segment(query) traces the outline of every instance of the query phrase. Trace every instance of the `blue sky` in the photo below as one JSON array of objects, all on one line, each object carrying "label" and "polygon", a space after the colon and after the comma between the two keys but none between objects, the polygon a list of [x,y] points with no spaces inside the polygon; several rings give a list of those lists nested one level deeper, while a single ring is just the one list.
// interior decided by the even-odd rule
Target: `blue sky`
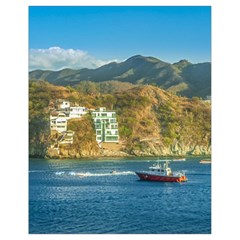
[{"label": "blue sky", "polygon": [[[107,7],[103,6],[95,7],[39,7],[29,7],[29,38],[30,58],[30,69],[43,68],[59,69],[65,67],[79,68],[84,67],[94,68],[113,60],[122,61],[134,55],[140,54],[146,56],[153,56],[171,63],[176,62],[182,59],[186,59],[193,63],[211,61],[211,8],[207,6],[197,7],[175,7],[145,6],[139,7],[121,6]],[[57,64],[53,63],[57,60]]]}]

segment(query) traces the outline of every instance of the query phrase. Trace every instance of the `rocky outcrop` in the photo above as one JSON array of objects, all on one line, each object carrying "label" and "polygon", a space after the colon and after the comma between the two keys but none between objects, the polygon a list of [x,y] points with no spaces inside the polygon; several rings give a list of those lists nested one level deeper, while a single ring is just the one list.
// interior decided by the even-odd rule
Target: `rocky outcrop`
[{"label": "rocky outcrop", "polygon": [[101,151],[97,150],[97,151],[94,149],[82,149],[74,148],[74,146],[68,145],[63,145],[65,146],[61,146],[58,148],[53,148],[49,147],[46,151],[45,158],[50,158],[54,159],[59,158],[64,158],[77,159],[85,157],[95,157],[100,156],[99,153]]},{"label": "rocky outcrop", "polygon": [[168,156],[186,156],[211,155],[211,146],[192,145],[188,146],[183,145],[176,143],[170,146],[164,146],[158,143],[148,142],[144,142],[141,149],[132,148],[132,149],[123,148],[115,149],[110,149],[112,148],[107,149],[89,150],[83,150],[71,148],[71,146],[63,146],[58,149],[56,148],[48,148],[45,153],[45,157],[54,159],[58,158],[62,158],[77,159],[89,157],[129,157],[140,156],[138,157],[157,156],[163,157]]},{"label": "rocky outcrop", "polygon": [[192,155],[196,156],[201,155],[211,155],[211,147],[201,146],[184,146],[180,149],[173,148],[171,145],[171,147],[153,146],[149,146],[148,148],[139,150],[137,149],[133,149],[131,152],[132,155],[137,156],[187,156]]},{"label": "rocky outcrop", "polygon": [[164,144],[160,141],[154,141],[150,139],[148,140],[142,141],[138,141],[129,149],[127,150],[129,151],[131,155],[140,156],[177,156],[198,155],[210,155],[211,153],[211,145],[209,144],[203,145],[197,145],[193,143],[188,144],[188,145],[176,140],[175,140],[173,144],[168,145]]}]

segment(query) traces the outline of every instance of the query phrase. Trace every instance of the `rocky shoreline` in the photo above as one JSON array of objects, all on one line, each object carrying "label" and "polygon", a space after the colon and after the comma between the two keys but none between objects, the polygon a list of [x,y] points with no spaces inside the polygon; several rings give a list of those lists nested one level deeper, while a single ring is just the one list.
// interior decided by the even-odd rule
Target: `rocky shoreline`
[{"label": "rocky shoreline", "polygon": [[[95,157],[93,158],[110,157],[157,157],[155,156],[164,157],[174,157],[197,156],[211,156],[211,146],[201,146],[197,145],[191,146],[180,146],[182,147],[176,146],[165,147],[158,145],[153,146],[142,149],[117,149],[119,150],[113,149],[98,149],[96,152],[96,149],[87,149],[79,151],[73,148],[65,148],[63,147],[59,149],[55,149],[49,148],[43,152],[43,149],[31,149],[29,152],[29,156],[34,158],[35,157],[39,157],[49,159],[73,159],[90,158]],[[35,151],[40,150],[42,151]]]}]

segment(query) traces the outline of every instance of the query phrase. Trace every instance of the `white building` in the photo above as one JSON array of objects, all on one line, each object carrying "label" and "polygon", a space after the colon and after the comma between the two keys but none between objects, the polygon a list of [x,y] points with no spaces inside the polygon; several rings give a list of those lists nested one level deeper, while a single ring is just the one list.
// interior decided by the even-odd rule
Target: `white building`
[{"label": "white building", "polygon": [[87,108],[83,107],[82,107],[76,106],[78,107],[70,107],[70,111],[69,116],[70,120],[72,118],[81,118],[83,115],[87,113]]},{"label": "white building", "polygon": [[95,127],[96,135],[96,140],[98,143],[103,142],[119,142],[118,125],[116,117],[116,112],[113,110],[106,110],[106,108],[102,107],[100,108],[95,110],[91,112]]},{"label": "white building", "polygon": [[53,131],[62,132],[67,131],[67,119],[65,114],[63,113],[55,113],[50,115],[50,130]]},{"label": "white building", "polygon": [[56,105],[57,109],[60,109],[65,110],[70,108],[70,102],[66,100],[61,99],[57,99],[56,101]]},{"label": "white building", "polygon": [[74,131],[69,130],[65,132],[64,132],[62,137],[59,141],[59,144],[71,144],[73,143],[73,139]]}]

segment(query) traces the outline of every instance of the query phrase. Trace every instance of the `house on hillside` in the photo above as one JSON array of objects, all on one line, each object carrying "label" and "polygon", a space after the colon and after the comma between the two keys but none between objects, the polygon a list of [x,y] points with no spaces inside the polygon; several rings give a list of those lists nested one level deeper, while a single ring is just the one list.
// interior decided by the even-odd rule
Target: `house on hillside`
[{"label": "house on hillside", "polygon": [[55,106],[57,110],[68,110],[70,107],[70,101],[62,99],[57,99],[55,102]]},{"label": "house on hillside", "polygon": [[[66,114],[67,119],[78,118],[80,118],[89,111],[88,110],[86,107],[79,106],[75,103],[71,103],[70,101],[62,99],[59,99],[55,100],[55,111],[64,113],[65,114]],[[52,102],[50,105],[49,103],[49,107],[52,107]],[[51,109],[52,111],[52,108]]]},{"label": "house on hillside", "polygon": [[96,140],[98,143],[103,142],[119,142],[118,124],[117,121],[116,115],[116,111],[112,110],[106,110],[106,108],[105,107],[101,107],[91,112],[91,113],[94,123],[96,134]]},{"label": "house on hillside", "polygon": [[56,131],[60,133],[66,131],[67,131],[67,119],[66,114],[59,112],[61,113],[56,112],[54,112],[50,114],[50,131],[53,132],[51,131]]},{"label": "house on hillside", "polygon": [[51,100],[49,104],[50,116],[50,131],[52,136],[57,133],[57,140],[56,138],[57,145],[60,144],[72,144],[73,142],[73,138],[74,132],[70,130],[67,129],[67,124],[68,120],[76,118],[80,118],[88,112],[88,108],[79,106],[75,103],[74,104],[67,100],[59,99],[56,100]]},{"label": "house on hillside", "polygon": [[76,107],[70,107],[69,118],[69,119],[76,118],[80,118],[87,113],[88,109],[84,107],[78,106],[74,106]]}]

